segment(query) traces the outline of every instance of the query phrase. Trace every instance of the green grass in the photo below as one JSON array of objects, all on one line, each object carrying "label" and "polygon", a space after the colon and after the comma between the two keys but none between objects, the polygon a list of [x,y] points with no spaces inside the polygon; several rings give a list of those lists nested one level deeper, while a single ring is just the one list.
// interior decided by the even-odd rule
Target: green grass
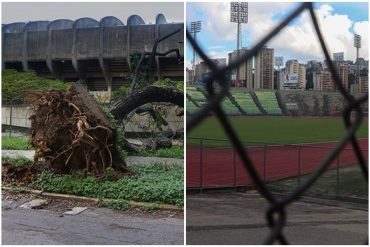
[{"label": "green grass", "polygon": [[[345,132],[345,128],[342,119],[338,118],[305,118],[283,117],[229,117],[232,124],[242,141],[275,143],[282,144],[291,144],[317,142],[332,141],[339,140]],[[187,137],[198,137],[224,139],[228,139],[226,135],[218,121],[215,117],[208,117],[192,131],[187,133]],[[358,138],[368,138],[368,122],[366,119],[363,123],[357,133]],[[208,141],[207,145],[219,146],[225,143],[213,141]],[[186,144],[194,145],[198,145],[199,141],[189,139]]]},{"label": "green grass", "polygon": [[19,166],[29,165],[32,164],[32,160],[29,159],[24,157],[11,158],[7,156],[3,156],[2,158],[2,162],[6,162]]},{"label": "green grass", "polygon": [[126,176],[117,180],[104,179],[106,180],[99,180],[92,176],[78,175],[58,175],[51,172],[44,172],[38,177],[37,181],[30,185],[33,188],[49,192],[74,194],[75,195],[102,198],[119,200],[116,207],[122,207],[120,201],[130,200],[143,202],[173,204],[171,205],[183,206],[183,167],[176,165],[153,164],[149,166],[145,165],[134,165],[129,168],[134,171],[134,176]]},{"label": "green grass", "polygon": [[177,145],[175,146],[170,147],[172,148],[165,148],[152,151],[143,150],[136,154],[136,155],[140,156],[151,157],[159,157],[172,158],[176,158],[183,159],[184,157],[184,150],[183,146]]},{"label": "green grass", "polygon": [[[337,194],[343,197],[350,197],[368,199],[368,185],[364,178],[358,165],[348,167],[339,169],[338,192],[337,189],[337,173],[336,169],[329,170],[322,175],[309,190],[305,193],[306,195],[333,196]],[[269,184],[272,187],[293,188],[297,186],[298,182],[297,177],[273,182]],[[301,177],[301,183],[308,179],[310,175],[306,175]]]},{"label": "green grass", "polygon": [[5,150],[32,150],[33,148],[29,143],[29,137],[2,137],[2,149]]}]

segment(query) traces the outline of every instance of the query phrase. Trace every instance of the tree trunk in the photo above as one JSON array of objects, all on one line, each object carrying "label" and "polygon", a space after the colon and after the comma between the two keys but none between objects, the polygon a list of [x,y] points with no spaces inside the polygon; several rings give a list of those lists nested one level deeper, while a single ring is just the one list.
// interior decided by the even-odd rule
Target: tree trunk
[{"label": "tree trunk", "polygon": [[152,85],[135,91],[129,94],[119,101],[113,104],[111,108],[111,112],[115,118],[121,120],[128,114],[137,108],[147,103],[160,102],[172,103],[181,107],[184,107],[184,96],[183,92],[173,87],[166,87],[154,86]]}]

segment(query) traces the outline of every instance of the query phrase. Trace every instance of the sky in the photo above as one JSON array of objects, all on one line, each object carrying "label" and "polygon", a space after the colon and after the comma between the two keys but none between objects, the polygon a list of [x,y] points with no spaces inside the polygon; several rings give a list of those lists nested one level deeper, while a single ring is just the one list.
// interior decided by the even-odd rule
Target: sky
[{"label": "sky", "polygon": [[[353,2],[349,3],[343,2],[338,3],[330,2],[322,2],[314,4],[315,13],[318,18],[326,43],[328,46],[330,54],[334,52],[344,52],[344,60],[355,60],[356,54],[356,50],[353,46],[353,36],[355,32],[362,36],[362,47],[360,50],[360,56],[368,60],[369,46],[369,34],[368,9],[369,7],[367,2]],[[237,42],[236,38],[237,32],[237,23],[230,23],[230,4],[226,2],[204,3],[194,3],[187,3],[187,26],[189,26],[191,21],[196,21],[200,20],[202,23],[202,29],[200,33],[197,33],[197,41],[199,41],[202,47],[211,58],[227,58],[227,54],[236,49]],[[324,57],[316,35],[308,12],[305,12],[292,22],[282,31],[278,35],[268,42],[268,47],[274,48],[274,56],[284,56],[284,63],[290,59],[298,59],[299,62],[304,63],[310,60],[324,61]],[[284,18],[297,7],[300,3],[286,2],[250,2],[248,6],[249,12],[248,24],[242,24],[242,47],[251,48],[255,44]],[[186,63],[187,67],[191,68],[191,62],[193,58],[191,45],[187,44]]]},{"label": "sky", "polygon": [[68,19],[75,20],[82,17],[89,17],[99,21],[102,17],[109,16],[114,16],[121,20],[125,25],[129,16],[135,14],[140,15],[146,23],[155,23],[156,14],[163,13],[168,22],[184,22],[184,4],[180,2],[139,2],[135,3],[109,2],[103,3],[105,2],[84,2],[86,3],[78,2],[34,2],[25,2],[2,2],[2,24],[5,24],[15,22],[24,22],[42,20],[46,20],[50,21],[58,19]]}]

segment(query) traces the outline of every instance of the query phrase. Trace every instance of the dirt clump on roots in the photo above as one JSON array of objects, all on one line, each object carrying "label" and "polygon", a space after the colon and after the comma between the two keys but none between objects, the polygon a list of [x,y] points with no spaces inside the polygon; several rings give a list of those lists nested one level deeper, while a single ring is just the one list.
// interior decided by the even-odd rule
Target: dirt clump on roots
[{"label": "dirt clump on roots", "polygon": [[61,173],[70,173],[74,171],[83,171],[90,175],[98,176],[104,176],[109,167],[122,174],[128,174],[130,173],[124,161],[119,154],[116,145],[117,132],[113,123],[109,120],[104,112],[97,103],[82,85],[78,83],[74,83],[66,92],[60,90],[52,89],[47,90],[41,93],[29,93],[25,98],[27,102],[31,104],[31,114],[30,118],[31,122],[31,143],[35,148],[34,164],[43,157],[46,167]]}]

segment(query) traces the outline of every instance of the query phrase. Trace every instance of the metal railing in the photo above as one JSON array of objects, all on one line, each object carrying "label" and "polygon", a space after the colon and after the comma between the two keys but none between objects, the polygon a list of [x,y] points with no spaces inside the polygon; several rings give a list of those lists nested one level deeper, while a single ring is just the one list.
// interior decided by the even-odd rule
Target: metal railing
[{"label": "metal railing", "polygon": [[[355,134],[363,120],[361,104],[368,102],[368,95],[366,95],[356,98],[348,93],[341,82],[330,56],[314,12],[313,3],[302,3],[278,25],[252,48],[242,55],[236,61],[230,62],[228,66],[218,68],[200,47],[199,43],[194,40],[189,30],[186,31],[187,40],[200,57],[206,64],[211,72],[209,77],[205,80],[206,88],[209,94],[208,103],[203,106],[195,115],[187,119],[187,132],[190,133],[201,121],[205,119],[210,112],[214,112],[235,149],[235,151],[259,192],[269,203],[269,207],[266,211],[266,223],[269,227],[270,231],[263,244],[272,244],[276,241],[282,244],[288,244],[289,242],[283,231],[284,227],[286,226],[288,214],[287,206],[291,203],[297,200],[308,190],[313,186],[348,143],[352,146],[355,153],[358,164],[366,184],[368,180],[368,171],[366,159],[362,153],[357,139]],[[293,20],[305,11],[309,12],[313,25],[329,68],[333,76],[335,82],[344,99],[346,107],[343,111],[343,118],[346,128],[346,132],[333,150],[320,161],[315,169],[307,179],[282,198],[279,198],[272,193],[257,170],[251,155],[244,147],[238,135],[232,126],[227,116],[221,107],[221,102],[229,90],[229,84],[226,76],[227,72],[236,68],[256,54],[269,41],[289,24]],[[221,90],[216,92],[213,86],[213,81],[219,81]],[[351,112],[357,112],[355,120],[351,120]]]},{"label": "metal railing", "polygon": [[[258,142],[243,142],[245,149],[251,156],[257,171],[264,182],[269,184],[271,188],[283,190],[301,185],[304,180],[307,179],[307,175],[313,172],[317,164],[334,149],[334,142],[306,144],[282,144]],[[248,175],[242,164],[236,155],[236,150],[231,144],[229,140],[212,138],[201,138],[187,137],[187,190],[199,190],[219,188],[236,188],[254,186],[253,180]],[[346,186],[346,181],[340,179],[340,174],[346,171],[351,172],[351,176],[357,178],[360,173],[356,165],[357,163],[356,156],[349,144],[342,151],[330,165],[327,169],[327,176],[320,179],[321,184],[316,191],[318,193],[308,193],[316,196],[343,199],[366,202],[368,199],[367,194],[351,195],[351,187],[344,191],[339,188]],[[361,152],[367,157],[367,139],[361,140]],[[360,183],[367,190],[366,183]],[[336,181],[333,185],[331,180]]]}]

